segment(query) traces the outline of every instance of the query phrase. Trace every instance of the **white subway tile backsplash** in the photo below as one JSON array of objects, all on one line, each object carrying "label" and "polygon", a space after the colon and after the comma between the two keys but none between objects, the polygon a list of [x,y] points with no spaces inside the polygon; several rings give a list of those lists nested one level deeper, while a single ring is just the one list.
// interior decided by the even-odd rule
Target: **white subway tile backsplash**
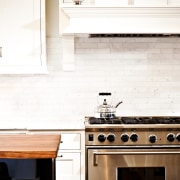
[{"label": "white subway tile backsplash", "polygon": [[72,72],[62,72],[62,43],[61,38],[51,38],[47,37],[47,58],[49,74],[42,76],[20,76],[14,77],[12,76],[0,77],[0,108],[2,121],[8,121],[15,124],[15,126],[26,126],[32,123],[51,123],[61,121],[65,118],[68,119],[83,117],[89,115],[93,115],[95,106],[98,104],[97,99],[98,92],[103,91],[110,91],[113,95],[113,105],[122,99],[124,103],[120,105],[117,110],[119,115],[180,115],[180,42],[179,38],[91,38],[87,36],[80,36],[75,38],[75,61],[76,70]]}]

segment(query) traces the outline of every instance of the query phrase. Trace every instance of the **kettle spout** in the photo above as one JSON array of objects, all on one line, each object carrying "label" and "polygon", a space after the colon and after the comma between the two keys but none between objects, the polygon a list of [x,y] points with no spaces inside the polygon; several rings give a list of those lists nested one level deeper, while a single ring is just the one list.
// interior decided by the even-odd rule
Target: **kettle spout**
[{"label": "kettle spout", "polygon": [[116,109],[121,103],[122,105],[123,101],[120,101],[120,103],[119,101],[115,107]]}]

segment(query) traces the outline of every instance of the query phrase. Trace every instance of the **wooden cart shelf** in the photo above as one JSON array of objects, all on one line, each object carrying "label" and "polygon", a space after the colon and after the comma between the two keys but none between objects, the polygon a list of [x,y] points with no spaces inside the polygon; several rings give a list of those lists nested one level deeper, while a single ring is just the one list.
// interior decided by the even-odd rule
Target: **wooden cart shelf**
[{"label": "wooden cart shelf", "polygon": [[35,158],[51,158],[53,159],[57,157],[57,153],[61,137],[60,134],[20,134],[16,135],[12,134],[14,135],[0,135],[0,158],[18,158],[22,159]]}]

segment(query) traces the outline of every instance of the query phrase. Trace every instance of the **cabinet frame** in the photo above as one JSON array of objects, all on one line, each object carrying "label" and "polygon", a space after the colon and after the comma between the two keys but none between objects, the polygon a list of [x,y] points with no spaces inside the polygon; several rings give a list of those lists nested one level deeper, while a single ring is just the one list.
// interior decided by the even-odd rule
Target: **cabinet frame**
[{"label": "cabinet frame", "polygon": [[[13,63],[11,66],[11,63],[7,61],[7,65],[6,63],[1,64],[0,67],[0,74],[46,74],[48,73],[47,69],[46,56],[46,37],[45,20],[46,22],[45,13],[45,0],[33,0],[34,4],[33,17],[37,23],[41,23],[39,25],[39,31],[40,35],[38,35],[39,40],[40,44],[40,52],[38,60],[38,65],[20,64]],[[0,44],[1,49],[0,56],[0,61],[3,60],[3,44]],[[27,7],[22,7],[25,8],[29,8]],[[15,57],[14,59],[16,59]]]}]

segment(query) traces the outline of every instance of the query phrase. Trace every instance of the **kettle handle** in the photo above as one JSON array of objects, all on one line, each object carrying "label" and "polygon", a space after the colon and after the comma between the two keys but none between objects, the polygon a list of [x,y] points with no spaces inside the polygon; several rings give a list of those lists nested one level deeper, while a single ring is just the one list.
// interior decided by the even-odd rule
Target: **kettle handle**
[{"label": "kettle handle", "polygon": [[111,96],[111,93],[109,92],[101,92],[100,91],[99,96]]}]

